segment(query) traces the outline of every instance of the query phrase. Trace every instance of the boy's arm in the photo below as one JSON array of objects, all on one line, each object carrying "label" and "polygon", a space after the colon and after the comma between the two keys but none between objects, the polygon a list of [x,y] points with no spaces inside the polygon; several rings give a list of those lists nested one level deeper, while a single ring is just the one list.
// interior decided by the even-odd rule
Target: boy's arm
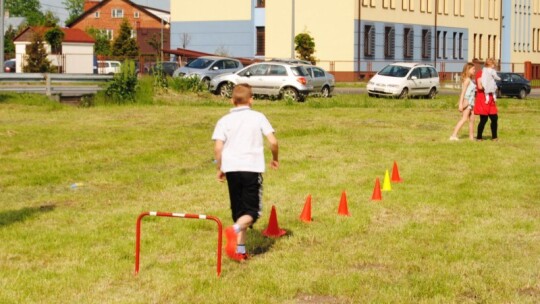
[{"label": "boy's arm", "polygon": [[279,148],[277,139],[273,132],[267,135],[266,136],[270,144],[270,149],[272,153],[272,160],[270,164],[271,168],[276,169],[279,167],[279,160],[278,156]]},{"label": "boy's arm", "polygon": [[217,177],[218,181],[223,182],[224,182],[225,178],[225,174],[221,170],[222,152],[224,144],[224,142],[220,140],[215,140],[215,145],[214,150],[216,163],[217,169]]}]

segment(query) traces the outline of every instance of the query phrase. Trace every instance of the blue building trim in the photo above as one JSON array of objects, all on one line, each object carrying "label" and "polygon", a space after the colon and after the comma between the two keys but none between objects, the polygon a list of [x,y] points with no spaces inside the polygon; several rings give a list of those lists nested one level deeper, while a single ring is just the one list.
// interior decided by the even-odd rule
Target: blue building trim
[{"label": "blue building trim", "polygon": [[[355,35],[354,40],[354,58],[357,62],[360,58],[360,64],[355,66],[355,72],[378,71],[388,64],[395,62],[419,62],[431,64],[436,64],[439,70],[444,66],[444,72],[456,73],[460,72],[469,55],[468,50],[469,30],[465,28],[437,27],[437,29],[431,26],[363,20],[359,23],[358,20],[354,20]],[[374,30],[374,44],[371,56],[365,56],[365,43],[367,39],[365,35],[366,25],[371,26]],[[391,56],[385,56],[385,36],[386,28],[392,29],[393,48],[389,51],[394,54]],[[404,38],[405,29],[412,30],[412,52],[411,56],[405,56],[404,51],[406,41]],[[426,59],[423,56],[423,34],[427,29],[429,36],[428,41],[429,48]],[[436,44],[437,32],[440,32],[439,40],[440,58],[436,52]],[[444,33],[446,33],[446,43],[444,43]],[[461,49],[459,48],[460,36],[461,38]],[[360,24],[360,29],[358,29],[358,24]],[[454,36],[455,38],[455,48],[454,45]]]},{"label": "blue building trim", "polygon": [[501,60],[501,72],[512,72],[511,55],[512,51],[511,34],[512,27],[511,24],[511,19],[512,5],[511,1],[502,1],[502,18],[501,45],[501,50],[500,54]]}]

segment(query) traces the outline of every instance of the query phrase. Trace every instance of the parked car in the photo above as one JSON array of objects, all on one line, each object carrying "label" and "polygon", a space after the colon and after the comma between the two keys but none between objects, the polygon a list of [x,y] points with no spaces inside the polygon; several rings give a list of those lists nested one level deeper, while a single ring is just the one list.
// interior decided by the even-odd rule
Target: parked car
[{"label": "parked car", "polygon": [[312,81],[313,89],[312,93],[318,94],[324,97],[330,97],[334,89],[335,85],[335,77],[331,74],[327,72],[322,68],[310,65],[303,66],[307,71],[310,76]]},{"label": "parked car", "polygon": [[515,96],[520,99],[524,99],[531,92],[531,88],[530,81],[526,79],[522,76],[518,74],[514,73],[508,73],[502,72],[498,74],[501,79],[500,81],[497,81],[497,97],[506,96]]},{"label": "parked car", "polygon": [[242,63],[238,60],[230,58],[213,56],[202,56],[188,63],[186,66],[179,68],[174,72],[173,77],[184,77],[195,76],[200,78],[202,82],[206,83],[208,85],[213,78],[224,73],[233,73],[243,68]]},{"label": "parked car", "polygon": [[240,83],[246,83],[252,86],[253,93],[256,95],[275,96],[282,98],[290,98],[296,101],[304,101],[306,97],[313,89],[309,75],[304,66],[278,62],[262,62],[253,64],[235,73],[225,74],[215,77],[211,80],[209,88],[211,92],[227,97],[231,96],[233,86]]},{"label": "parked car", "polygon": [[368,96],[391,96],[401,98],[406,98],[409,96],[424,96],[431,99],[435,97],[439,90],[440,86],[440,82],[438,73],[434,67],[428,64],[414,63],[394,63],[386,66],[371,78],[367,85]]},{"label": "parked car", "polygon": [[7,73],[15,73],[16,71],[16,60],[14,59],[9,59],[4,62],[4,72]]},{"label": "parked car", "polygon": [[293,58],[289,59],[285,58],[273,58],[269,61],[277,62],[281,62],[293,64],[298,64],[311,65],[313,64],[309,61]]},{"label": "parked car", "polygon": [[106,60],[104,61],[98,61],[98,74],[106,74],[111,75],[120,72],[121,64],[119,61],[112,61]]},{"label": "parked car", "polygon": [[152,74],[156,73],[157,71],[162,70],[164,74],[168,75],[169,76],[173,76],[174,72],[179,68],[179,64],[176,62],[168,61],[164,61],[164,62],[153,64],[149,69],[149,73]]}]

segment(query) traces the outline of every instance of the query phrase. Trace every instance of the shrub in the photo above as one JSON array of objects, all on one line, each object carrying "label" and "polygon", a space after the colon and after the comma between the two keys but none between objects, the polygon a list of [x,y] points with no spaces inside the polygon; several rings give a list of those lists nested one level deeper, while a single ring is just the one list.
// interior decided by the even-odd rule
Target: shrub
[{"label": "shrub", "polygon": [[192,76],[190,77],[175,77],[170,79],[169,83],[169,87],[175,91],[184,92],[202,92],[207,89],[206,85],[200,81],[200,77]]},{"label": "shrub", "polygon": [[125,60],[121,67],[120,73],[116,74],[115,75],[112,82],[106,89],[105,94],[115,103],[137,102],[135,98],[138,82],[134,62],[131,60]]}]

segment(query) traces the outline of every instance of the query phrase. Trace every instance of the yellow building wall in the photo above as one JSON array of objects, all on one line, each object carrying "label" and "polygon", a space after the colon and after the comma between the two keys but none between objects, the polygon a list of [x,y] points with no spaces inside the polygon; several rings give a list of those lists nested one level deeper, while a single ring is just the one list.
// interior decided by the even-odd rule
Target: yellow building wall
[{"label": "yellow building wall", "polygon": [[[536,64],[540,64],[540,2],[537,9],[534,5],[531,9],[530,22],[530,28],[525,28],[526,33],[524,35],[518,32],[521,37],[516,37],[514,30],[511,30],[511,45],[513,69],[516,72],[520,73],[524,72],[524,62],[529,61]],[[519,50],[519,47],[514,47],[514,43],[519,43],[519,42],[531,44],[528,48],[526,47]],[[514,26],[516,16],[512,13],[511,20],[512,27]],[[518,28],[522,28],[525,27],[518,22]],[[534,27],[535,31],[532,31]],[[535,37],[533,38],[533,32]]]},{"label": "yellow building wall", "polygon": [[170,0],[171,22],[179,21],[183,22],[196,21],[227,21],[250,20],[252,12],[252,0],[187,0]]}]

